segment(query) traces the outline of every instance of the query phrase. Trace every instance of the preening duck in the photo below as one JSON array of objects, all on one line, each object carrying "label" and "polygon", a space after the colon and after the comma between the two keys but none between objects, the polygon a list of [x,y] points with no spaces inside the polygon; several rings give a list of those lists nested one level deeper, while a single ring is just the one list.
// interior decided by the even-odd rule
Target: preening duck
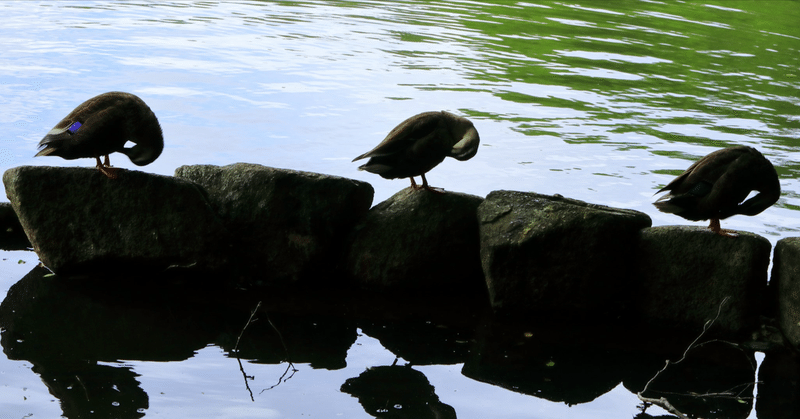
[{"label": "preening duck", "polygon": [[[410,178],[413,189],[423,189],[434,190],[428,184],[424,174],[443,161],[446,156],[462,161],[470,159],[477,153],[480,141],[478,133],[472,122],[467,119],[444,111],[438,112],[423,112],[407,119],[391,130],[384,140],[372,150],[357,157],[353,161],[368,158],[370,159],[358,169],[378,174],[387,179]],[[413,176],[421,176],[422,185],[418,186],[414,180]]]},{"label": "preening duck", "polygon": [[[692,221],[710,220],[709,229],[723,236],[738,236],[734,232],[721,229],[720,220],[738,214],[752,216],[758,214],[776,202],[780,196],[780,185],[776,170],[771,163],[757,149],[747,146],[737,146],[718,150],[707,155],[693,164],[684,172],[656,193],[670,191],[653,204],[661,211],[675,214]],[[758,194],[745,201],[751,191],[757,191]]]},{"label": "preening duck", "polygon": [[[96,158],[98,170],[111,179],[117,178],[118,169],[110,166],[109,153],[120,152],[128,156],[134,164],[141,166],[151,163],[160,155],[163,149],[163,138],[161,128],[155,115],[142,99],[133,94],[122,92],[107,92],[94,97],[80,104],[54,127],[39,143],[40,150],[35,156],[53,155],[69,160],[79,158]],[[129,148],[123,147],[129,141],[135,144]],[[105,156],[103,164],[100,160],[101,156]]]}]

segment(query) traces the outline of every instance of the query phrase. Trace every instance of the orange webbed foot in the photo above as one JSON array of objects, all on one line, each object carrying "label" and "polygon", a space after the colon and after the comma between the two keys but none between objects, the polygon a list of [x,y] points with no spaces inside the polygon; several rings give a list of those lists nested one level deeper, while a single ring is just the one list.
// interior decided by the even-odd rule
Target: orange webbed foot
[{"label": "orange webbed foot", "polygon": [[414,177],[410,177],[411,182],[411,186],[413,190],[417,190],[424,189],[436,193],[443,194],[446,192],[441,188],[437,188],[433,187],[428,184],[424,174],[421,175],[422,181],[422,185],[417,185],[413,178]]},{"label": "orange webbed foot", "polygon": [[96,166],[99,171],[110,179],[118,179],[118,172],[122,169],[111,167],[108,155],[106,155],[104,161],[105,159],[105,163],[101,163],[100,158],[96,156],[97,164]]},{"label": "orange webbed foot", "polygon": [[711,219],[708,228],[709,229],[716,234],[725,237],[735,238],[739,236],[739,235],[736,231],[723,229],[721,228],[719,219]]}]

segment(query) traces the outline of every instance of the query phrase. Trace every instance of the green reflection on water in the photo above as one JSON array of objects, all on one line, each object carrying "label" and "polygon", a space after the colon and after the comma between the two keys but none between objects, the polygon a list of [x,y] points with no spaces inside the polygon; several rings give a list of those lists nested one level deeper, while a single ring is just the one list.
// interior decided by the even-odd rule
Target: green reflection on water
[{"label": "green reflection on water", "polygon": [[[662,3],[625,1],[594,3],[589,7],[544,0],[533,5],[462,3],[457,10],[434,2],[427,9],[432,21],[416,16],[414,24],[461,26],[468,31],[457,34],[442,32],[442,41],[452,42],[454,37],[479,54],[457,58],[470,78],[488,82],[494,95],[502,100],[535,107],[525,107],[516,112],[491,117],[517,122],[517,131],[530,135],[560,135],[566,142],[591,143],[608,141],[615,134],[640,133],[657,140],[721,147],[743,142],[796,147],[792,134],[800,127],[797,116],[797,101],[791,94],[798,90],[797,74],[798,9],[795,2],[760,2]],[[604,121],[613,122],[613,131],[588,136],[574,126],[596,125]],[[671,130],[671,126],[696,126],[711,131],[706,135],[689,135]],[[436,41],[434,36],[395,34],[401,41]],[[441,51],[403,51],[393,52],[406,57],[424,57]],[[731,140],[711,139],[717,131]],[[443,90],[442,86],[419,86],[423,89]]]}]

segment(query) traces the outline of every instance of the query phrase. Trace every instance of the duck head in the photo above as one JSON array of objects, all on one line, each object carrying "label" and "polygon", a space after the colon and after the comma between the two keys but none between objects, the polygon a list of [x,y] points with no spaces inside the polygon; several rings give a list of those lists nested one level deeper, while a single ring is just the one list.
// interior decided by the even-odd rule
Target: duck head
[{"label": "duck head", "polygon": [[460,161],[465,161],[475,156],[478,150],[480,142],[479,135],[472,122],[464,118],[459,117],[454,122],[454,126],[451,128],[454,138],[461,138],[453,146],[448,155]]}]

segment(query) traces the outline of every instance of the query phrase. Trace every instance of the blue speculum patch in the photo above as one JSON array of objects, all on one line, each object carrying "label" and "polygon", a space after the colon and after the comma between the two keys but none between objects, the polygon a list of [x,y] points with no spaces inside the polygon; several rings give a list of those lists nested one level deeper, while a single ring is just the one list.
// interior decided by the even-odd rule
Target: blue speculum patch
[{"label": "blue speculum patch", "polygon": [[72,133],[76,132],[82,125],[81,123],[76,121],[72,125],[71,124],[67,130],[68,131]]}]

